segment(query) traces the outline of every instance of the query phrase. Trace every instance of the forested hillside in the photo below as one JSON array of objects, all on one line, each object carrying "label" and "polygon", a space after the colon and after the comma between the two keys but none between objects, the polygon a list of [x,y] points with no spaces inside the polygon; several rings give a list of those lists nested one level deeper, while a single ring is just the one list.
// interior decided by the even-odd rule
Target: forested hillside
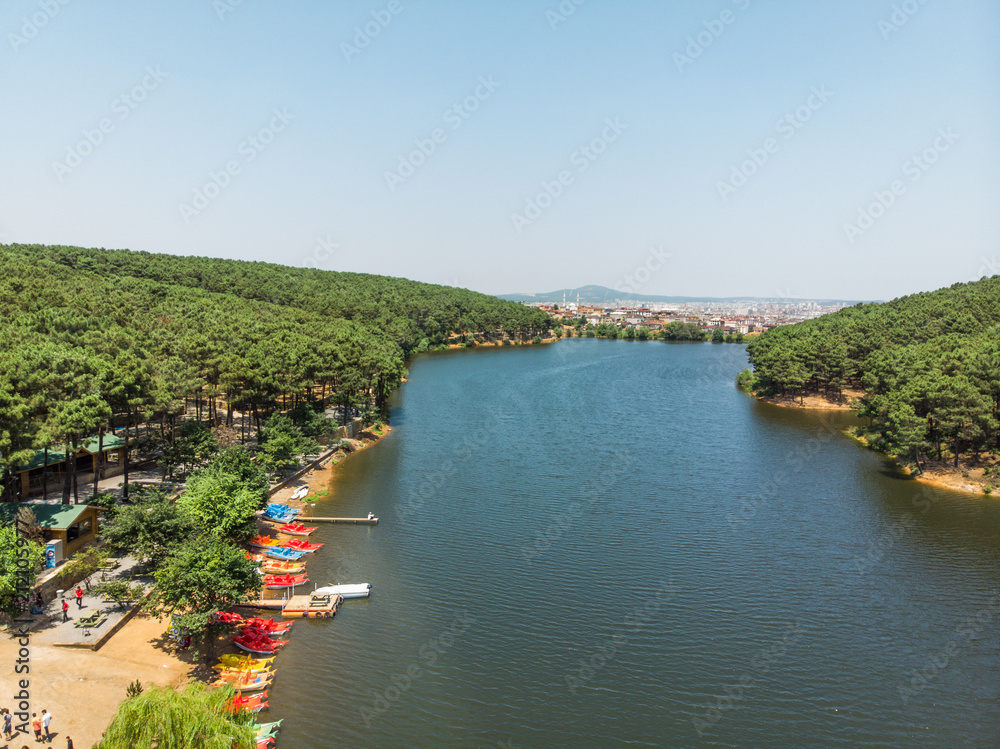
[{"label": "forested hillside", "polygon": [[771,330],[748,344],[748,354],[754,369],[753,389],[760,394],[797,394],[810,391],[836,393],[848,385],[864,389],[857,412],[871,420],[866,432],[876,446],[919,465],[922,455],[952,459],[957,467],[960,456],[996,450],[1000,443],[1000,276],[876,304],[861,304],[821,318]]},{"label": "forested hillside", "polygon": [[15,466],[46,445],[76,441],[110,425],[166,418],[181,412],[187,399],[214,416],[234,408],[254,415],[256,424],[277,407],[282,396],[311,400],[332,396],[337,403],[352,405],[357,395],[369,392],[380,409],[404,373],[404,355],[439,343],[452,333],[473,333],[492,340],[505,335],[525,340],[549,328],[545,313],[470,291],[378,276],[291,268],[270,264],[64,247],[0,245],[0,459],[4,468]]}]

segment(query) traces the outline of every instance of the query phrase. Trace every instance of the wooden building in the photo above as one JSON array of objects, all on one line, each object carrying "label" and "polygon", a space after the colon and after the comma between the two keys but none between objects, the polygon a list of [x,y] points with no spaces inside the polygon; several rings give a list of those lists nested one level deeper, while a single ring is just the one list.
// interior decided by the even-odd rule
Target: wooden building
[{"label": "wooden building", "polygon": [[0,508],[0,520],[8,525],[13,524],[19,508],[27,506],[33,511],[46,541],[62,540],[63,556],[68,557],[90,542],[96,540],[99,529],[98,523],[99,508],[87,505],[37,504],[26,505],[22,503],[1,503]]},{"label": "wooden building", "polygon": [[[110,433],[103,435],[103,439],[96,435],[81,441],[76,450],[76,464],[77,474],[97,474],[100,479],[121,474],[124,469],[125,454],[124,439]],[[48,488],[60,490],[65,471],[69,469],[68,446],[61,445],[38,451],[26,465],[20,466],[13,471],[19,475],[21,496],[26,497],[36,493],[41,493],[43,485],[43,473],[48,472]]]}]

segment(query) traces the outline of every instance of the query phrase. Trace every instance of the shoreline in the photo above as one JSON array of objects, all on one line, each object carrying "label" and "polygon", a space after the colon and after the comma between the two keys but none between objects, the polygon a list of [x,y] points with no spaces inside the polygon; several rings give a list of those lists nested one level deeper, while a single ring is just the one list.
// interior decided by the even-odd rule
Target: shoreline
[{"label": "shoreline", "polygon": [[[32,632],[30,646],[31,712],[47,709],[53,716],[52,726],[54,741],[62,743],[68,735],[78,747],[91,747],[99,741],[126,696],[126,687],[137,679],[146,687],[153,685],[180,688],[192,681],[211,682],[215,676],[210,666],[221,654],[238,651],[230,642],[231,632],[209,638],[196,650],[180,650],[166,635],[169,619],[157,619],[145,613],[137,613],[97,651],[62,647],[47,641],[43,632]],[[328,487],[338,465],[356,453],[377,443],[392,431],[390,424],[384,423],[381,435],[370,428],[364,430],[351,442],[357,446],[349,452],[340,449],[269,499],[304,508],[314,503],[287,499],[297,488],[308,484],[311,496],[329,496],[320,492]],[[5,630],[5,636],[0,638],[0,659],[13,664],[17,659],[20,646],[12,630]],[[11,746],[29,743],[26,735],[16,737]],[[263,532],[274,532],[268,525]]]},{"label": "shoreline", "polygon": [[[992,497],[995,492],[1000,492],[1000,486],[993,492],[986,492],[984,487],[990,483],[983,474],[985,466],[981,463],[974,466],[970,459],[960,460],[957,468],[947,460],[926,460],[922,471],[918,472],[905,464],[897,456],[882,452],[871,446],[868,440],[847,430],[842,430],[846,436],[867,448],[882,455],[896,467],[905,478],[936,487],[983,497]],[[762,396],[746,391],[758,401],[779,407],[813,411],[830,410],[852,411],[851,401],[862,396],[863,392],[859,390],[845,389],[838,400],[822,394],[806,395],[801,403],[790,396]],[[999,461],[993,465],[1000,465]]]}]

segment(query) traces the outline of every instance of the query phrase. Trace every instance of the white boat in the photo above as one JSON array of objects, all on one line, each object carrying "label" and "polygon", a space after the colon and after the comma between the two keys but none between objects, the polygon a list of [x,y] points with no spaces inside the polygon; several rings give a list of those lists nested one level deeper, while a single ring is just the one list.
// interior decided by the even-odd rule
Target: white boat
[{"label": "white boat", "polygon": [[369,597],[372,585],[367,582],[362,584],[353,584],[331,585],[315,589],[312,595],[324,595],[333,594],[342,596],[344,599],[361,598]]},{"label": "white boat", "polygon": [[304,498],[308,494],[309,488],[308,486],[304,486],[295,490],[291,496],[291,499],[300,500]]}]

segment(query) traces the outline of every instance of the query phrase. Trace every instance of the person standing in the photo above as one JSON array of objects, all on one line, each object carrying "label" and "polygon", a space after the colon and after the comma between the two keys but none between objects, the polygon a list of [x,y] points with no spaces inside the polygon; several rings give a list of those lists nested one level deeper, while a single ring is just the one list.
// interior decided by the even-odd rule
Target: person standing
[{"label": "person standing", "polygon": [[42,723],[41,719],[37,715],[37,713],[32,713],[32,728],[35,735],[35,743],[42,743],[42,737],[41,733],[42,729]]},{"label": "person standing", "polygon": [[68,616],[69,605],[67,601],[63,600],[62,603],[63,622],[69,621]]},{"label": "person standing", "polygon": [[67,745],[66,749],[74,749],[73,743],[72,739],[68,736],[66,737]]},{"label": "person standing", "polygon": [[3,711],[3,732],[6,740],[9,741],[13,739],[12,730],[12,714],[5,708]]},{"label": "person standing", "polygon": [[76,600],[78,605],[78,609],[82,609],[83,590],[78,586],[75,591]]},{"label": "person standing", "polygon": [[42,725],[44,732],[46,741],[51,744],[51,735],[49,729],[50,722],[52,717],[51,713],[49,713],[44,708],[42,711]]}]

